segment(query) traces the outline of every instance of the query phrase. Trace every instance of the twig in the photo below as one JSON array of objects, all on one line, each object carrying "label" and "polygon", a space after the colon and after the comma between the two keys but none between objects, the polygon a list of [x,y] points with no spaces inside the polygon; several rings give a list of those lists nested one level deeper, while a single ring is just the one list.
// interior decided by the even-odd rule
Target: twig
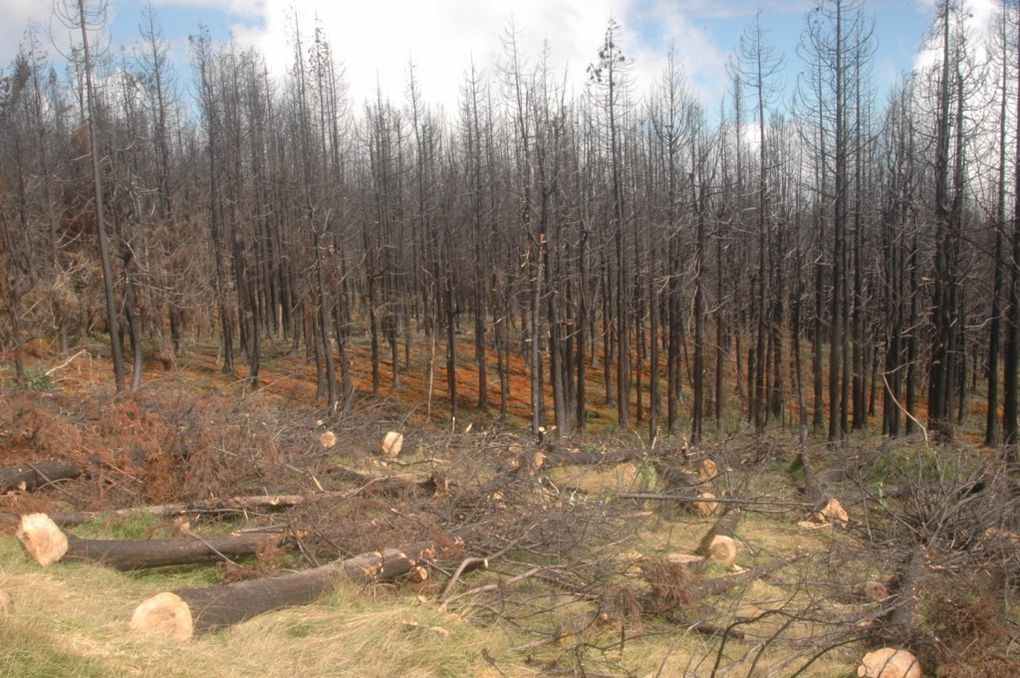
[{"label": "twig", "polygon": [[45,372],[45,376],[49,376],[53,374],[53,373],[62,369],[68,365],[83,353],[87,354],[91,359],[91,355],[84,348],[70,357],[62,363],[50,369]]},{"label": "twig", "polygon": [[457,568],[439,597],[439,601],[444,601],[447,597],[451,590],[458,580],[461,574],[469,567],[474,568],[480,566],[486,569],[488,568],[488,558],[469,557],[464,559]]},{"label": "twig", "polygon": [[440,610],[444,609],[451,603],[459,599],[467,596],[485,592],[498,590],[503,587],[512,586],[537,574],[547,568],[543,566],[541,567],[534,567],[526,572],[509,579],[508,580],[476,587],[447,600],[440,606]]}]

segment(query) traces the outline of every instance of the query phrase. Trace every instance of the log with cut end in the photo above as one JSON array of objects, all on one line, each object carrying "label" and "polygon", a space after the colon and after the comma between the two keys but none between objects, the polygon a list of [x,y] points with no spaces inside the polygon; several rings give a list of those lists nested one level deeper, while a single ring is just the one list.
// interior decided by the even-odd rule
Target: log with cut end
[{"label": "log with cut end", "polygon": [[161,593],[139,605],[132,616],[131,629],[141,634],[173,640],[185,640],[197,634],[232,625],[268,611],[311,603],[345,579],[362,585],[409,575],[419,580],[427,577],[427,570],[419,562],[436,556],[436,546],[431,542],[421,542],[403,548],[365,553],[352,558],[296,573],[202,588],[190,588]]},{"label": "log with cut end", "polygon": [[79,477],[84,471],[84,465],[66,460],[45,459],[29,463],[24,463],[16,466],[0,468],[0,493],[19,489],[23,491],[30,492],[58,480],[73,479]]},{"label": "log with cut end", "polygon": [[777,570],[795,562],[804,556],[800,553],[792,553],[785,556],[773,559],[759,566],[745,570],[739,573],[706,580],[692,586],[688,591],[688,595],[691,602],[696,602],[708,597],[721,594],[734,588],[742,583],[748,583],[766,576]]},{"label": "log with cut end", "polygon": [[31,557],[40,565],[45,567],[62,559],[68,549],[68,538],[53,522],[45,513],[35,513],[22,516],[16,536],[27,554]]},{"label": "log with cut end", "polygon": [[734,507],[725,512],[715,523],[704,536],[695,552],[698,555],[707,557],[728,567],[734,564],[737,553],[737,546],[735,530],[741,514],[741,509]]},{"label": "log with cut end", "polygon": [[401,433],[394,431],[390,431],[385,435],[380,447],[380,451],[383,456],[392,457],[398,457],[402,449],[404,439]]},{"label": "log with cut end", "polygon": [[710,517],[717,511],[720,505],[715,494],[707,491],[700,493],[698,500],[689,504],[696,514],[702,517]]},{"label": "log with cut end", "polygon": [[190,514],[206,514],[243,513],[259,511],[280,511],[308,503],[342,498],[348,496],[350,492],[330,491],[304,495],[264,495],[242,496],[193,502],[135,507],[105,511],[85,512],[72,512],[53,515],[53,519],[57,524],[65,527],[77,525],[94,520],[110,520],[130,517],[137,515],[150,515],[160,517],[171,517]]},{"label": "log with cut end", "polygon": [[917,632],[916,614],[918,605],[929,571],[927,550],[922,546],[918,546],[913,549],[902,570],[895,588],[895,602],[884,631],[885,640],[900,642],[908,642],[914,638]]},{"label": "log with cut end", "polygon": [[696,473],[675,467],[660,461],[654,461],[653,465],[661,481],[668,486],[684,488],[695,488],[703,483],[703,479]]},{"label": "log with cut end", "polygon": [[442,475],[432,471],[423,480],[414,480],[392,476],[372,476],[355,471],[342,466],[333,465],[326,468],[325,473],[344,481],[357,484],[363,488],[362,494],[377,494],[391,496],[429,496],[441,493],[448,487],[448,482]]},{"label": "log with cut end", "polygon": [[147,540],[104,540],[82,539],[64,532],[44,514],[30,514],[23,517],[17,536],[27,554],[43,567],[58,562],[84,562],[97,563],[121,570],[133,570],[153,567],[222,561],[231,558],[249,556],[270,545],[278,547],[284,545],[285,536],[260,534],[193,536],[171,539]]}]

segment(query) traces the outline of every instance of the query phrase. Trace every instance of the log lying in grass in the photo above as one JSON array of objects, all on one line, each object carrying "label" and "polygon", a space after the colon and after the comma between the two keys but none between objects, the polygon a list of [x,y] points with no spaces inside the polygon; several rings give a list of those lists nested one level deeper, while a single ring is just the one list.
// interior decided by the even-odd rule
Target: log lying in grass
[{"label": "log lying in grass", "polygon": [[16,466],[0,468],[0,493],[19,489],[23,491],[30,492],[58,480],[73,479],[82,475],[84,471],[84,466],[78,463],[65,460],[46,459],[28,463],[24,463]]},{"label": "log lying in grass", "polygon": [[695,473],[666,464],[660,461],[654,461],[653,465],[660,479],[666,486],[682,488],[694,488],[698,486],[702,483],[702,479]]},{"label": "log lying in grass", "polygon": [[222,561],[237,557],[249,556],[268,546],[282,546],[286,538],[281,535],[251,534],[239,535],[192,536],[172,539],[148,540],[101,540],[83,539],[63,532],[46,514],[31,514],[23,516],[17,536],[27,554],[43,567],[58,562],[83,562],[98,563],[120,570],[132,570],[153,567]]},{"label": "log lying in grass", "polygon": [[929,573],[928,552],[923,546],[916,546],[910,554],[899,576],[895,588],[895,601],[883,632],[884,640],[895,642],[908,643],[915,638],[917,631],[916,610]]},{"label": "log lying in grass", "polygon": [[832,497],[827,491],[822,480],[818,476],[807,451],[803,448],[798,454],[790,468],[791,472],[801,470],[804,480],[804,493],[815,506],[819,510]]},{"label": "log lying in grass", "polygon": [[661,480],[668,486],[683,488],[697,488],[711,485],[713,480],[718,476],[718,467],[712,459],[704,459],[697,473],[669,465],[659,459],[652,462]]},{"label": "log lying in grass", "polygon": [[803,553],[795,552],[769,561],[759,566],[747,569],[739,573],[706,580],[691,586],[687,593],[692,604],[705,598],[726,592],[743,583],[748,583],[762,578],[782,568],[799,560],[803,557]]},{"label": "log lying in grass", "polygon": [[365,584],[392,579],[405,575],[414,575],[420,580],[428,576],[428,571],[418,562],[435,557],[437,548],[433,542],[421,542],[402,548],[366,553],[345,560],[296,573],[202,588],[190,588],[161,593],[143,602],[135,609],[130,625],[132,630],[140,634],[172,640],[186,640],[197,634],[233,625],[267,611],[311,603],[344,580]]},{"label": "log lying in grass", "polygon": [[735,530],[741,514],[741,510],[734,506],[724,513],[709,530],[704,536],[695,552],[698,555],[710,558],[728,567],[734,564],[737,553],[737,546]]},{"label": "log lying in grass", "polygon": [[347,497],[350,493],[346,491],[332,491],[303,495],[264,495],[242,496],[193,502],[136,507],[96,512],[73,512],[53,515],[53,519],[58,525],[66,527],[77,525],[94,520],[106,520],[126,518],[138,515],[150,515],[160,517],[172,517],[180,515],[199,514],[243,513],[261,511],[278,511],[309,503]]}]

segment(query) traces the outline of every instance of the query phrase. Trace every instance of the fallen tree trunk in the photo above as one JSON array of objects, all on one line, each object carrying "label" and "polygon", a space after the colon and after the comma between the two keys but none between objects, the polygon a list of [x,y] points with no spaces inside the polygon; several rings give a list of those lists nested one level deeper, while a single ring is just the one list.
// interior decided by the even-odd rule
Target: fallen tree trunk
[{"label": "fallen tree trunk", "polygon": [[799,552],[795,552],[769,561],[759,566],[751,568],[739,573],[711,579],[696,584],[688,589],[688,596],[692,604],[705,598],[729,591],[742,583],[754,581],[770,574],[801,559],[804,554]]},{"label": "fallen tree trunk", "polygon": [[29,492],[59,480],[72,479],[79,477],[84,471],[84,466],[78,463],[65,460],[45,459],[10,467],[0,467],[0,493],[18,489]]},{"label": "fallen tree trunk", "polygon": [[83,539],[61,531],[57,525],[44,514],[31,514],[23,516],[17,536],[27,554],[43,567],[58,562],[82,562],[97,563],[121,570],[132,570],[164,566],[223,561],[238,557],[250,556],[269,546],[283,546],[287,535],[248,534],[199,536],[195,535],[173,539],[145,540],[103,540]]},{"label": "fallen tree trunk", "polygon": [[819,509],[827,503],[831,496],[827,491],[822,480],[820,480],[817,473],[814,468],[809,456],[806,450],[802,449],[793,463],[794,471],[798,468],[802,471],[804,480],[804,493],[814,505],[816,509]]},{"label": "fallen tree trunk", "polygon": [[913,640],[917,632],[916,612],[924,584],[928,574],[928,558],[927,551],[922,545],[914,548],[906,562],[897,582],[894,606],[889,615],[883,636],[885,640],[907,645]]},{"label": "fallen tree trunk", "polygon": [[709,482],[702,479],[698,474],[671,466],[657,460],[653,464],[660,479],[668,486],[687,488],[696,488],[701,484]]},{"label": "fallen tree trunk", "polygon": [[705,556],[708,552],[714,539],[718,536],[734,539],[736,537],[735,530],[742,513],[738,506],[727,510],[714,524],[703,537],[695,553]]},{"label": "fallen tree trunk", "polygon": [[202,588],[188,588],[159,594],[143,602],[135,609],[130,626],[136,632],[166,639],[185,640],[195,635],[235,624],[265,612],[286,607],[309,604],[345,579],[363,585],[411,574],[424,580],[429,572],[418,562],[435,557],[437,548],[433,542],[421,542],[406,547],[362,554],[352,558],[296,573]]},{"label": "fallen tree trunk", "polygon": [[260,510],[267,511],[278,511],[313,502],[347,497],[351,492],[330,491],[304,495],[264,495],[242,496],[185,503],[145,506],[95,512],[73,512],[53,515],[54,522],[65,527],[77,525],[94,520],[105,520],[123,518],[141,514],[162,517],[171,517],[188,514],[242,513]]},{"label": "fallen tree trunk", "polygon": [[414,481],[399,477],[391,476],[376,477],[361,473],[345,467],[333,465],[326,468],[325,473],[346,482],[358,484],[362,487],[361,494],[376,494],[390,496],[407,496],[411,497],[424,496],[431,496],[440,493],[448,488],[448,481],[440,475],[432,471],[424,480]]},{"label": "fallen tree trunk", "polygon": [[727,510],[715,523],[704,536],[696,549],[695,554],[708,558],[709,557],[727,567],[732,566],[735,561],[737,553],[737,546],[735,530],[741,514],[741,509],[734,507]]}]

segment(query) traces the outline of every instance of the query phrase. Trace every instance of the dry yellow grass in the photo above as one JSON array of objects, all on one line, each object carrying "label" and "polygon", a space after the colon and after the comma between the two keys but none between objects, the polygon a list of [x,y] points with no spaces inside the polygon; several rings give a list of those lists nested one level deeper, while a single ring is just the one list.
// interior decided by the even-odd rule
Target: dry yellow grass
[{"label": "dry yellow grass", "polygon": [[[123,676],[387,676],[398,675],[415,677],[481,675],[489,668],[481,653],[483,648],[506,663],[504,638],[496,630],[477,627],[456,616],[383,589],[368,591],[342,589],[313,605],[266,614],[225,631],[182,644],[133,637],[127,627],[135,604],[167,587],[166,577],[123,574],[97,566],[67,565],[44,570],[26,561],[13,537],[0,536],[0,590],[11,592],[12,604],[0,629],[0,675]],[[531,672],[511,665],[507,667],[519,675]]]},{"label": "dry yellow grass", "polygon": [[[401,676],[419,678],[438,676],[534,676],[550,665],[570,666],[575,659],[577,641],[609,646],[619,639],[620,625],[609,624],[571,631],[570,622],[591,609],[576,603],[554,608],[544,622],[550,629],[562,626],[567,633],[559,643],[535,643],[535,637],[480,623],[480,611],[468,606],[455,614],[441,610],[434,602],[388,586],[366,590],[344,587],[313,605],[265,614],[227,630],[184,643],[160,642],[132,636],[127,628],[133,608],[140,601],[169,587],[206,583],[209,568],[132,574],[119,573],[99,566],[59,565],[45,570],[28,561],[13,537],[3,535],[0,539],[0,591],[11,592],[11,607],[0,627],[0,675],[8,676]],[[620,650],[601,653],[593,649],[584,653],[586,671],[642,675],[709,675],[719,642],[675,624],[652,620],[626,630],[637,635]],[[758,581],[741,592],[743,597],[713,601],[713,605],[736,615],[753,615],[772,601],[787,596],[781,588]],[[679,529],[650,530],[640,536],[652,557],[657,550],[693,542],[705,526],[693,520]],[[727,676],[745,675],[757,641],[730,641],[721,661]],[[754,675],[767,675],[791,658],[788,647],[767,652],[758,662]],[[838,653],[805,675],[838,675],[851,667],[854,658]],[[804,541],[793,531],[782,542]],[[766,634],[779,620],[758,625]]]}]

